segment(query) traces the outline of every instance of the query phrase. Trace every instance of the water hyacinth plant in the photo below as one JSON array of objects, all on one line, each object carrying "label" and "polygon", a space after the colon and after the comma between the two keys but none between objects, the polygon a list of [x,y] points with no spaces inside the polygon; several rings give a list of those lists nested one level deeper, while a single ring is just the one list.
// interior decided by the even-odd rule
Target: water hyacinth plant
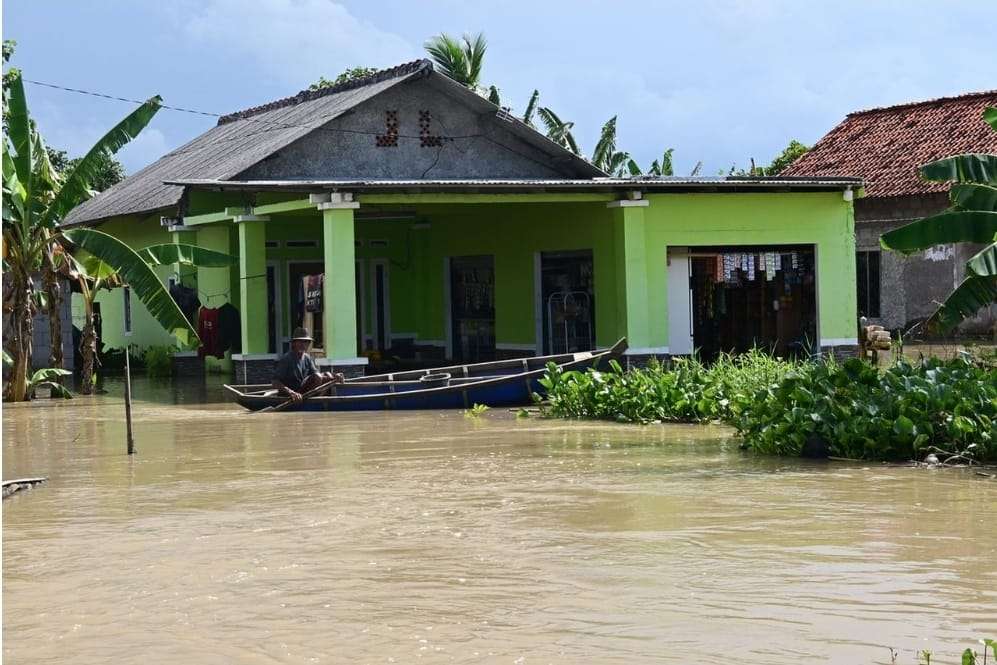
[{"label": "water hyacinth plant", "polygon": [[722,421],[736,428],[748,448],[764,454],[799,456],[808,442],[817,440],[830,456],[880,460],[922,459],[929,453],[936,453],[941,461],[972,462],[997,460],[997,372],[963,358],[946,361],[926,360],[914,363],[901,359],[885,371],[854,358],[840,364],[831,359],[817,362],[775,359],[758,350],[738,356],[723,356],[709,366],[696,359],[674,359],[668,368],[654,362],[645,369],[625,371],[615,362],[608,371],[564,372],[552,364],[541,383],[547,391],[549,415],[643,423],[659,421],[685,422]]}]

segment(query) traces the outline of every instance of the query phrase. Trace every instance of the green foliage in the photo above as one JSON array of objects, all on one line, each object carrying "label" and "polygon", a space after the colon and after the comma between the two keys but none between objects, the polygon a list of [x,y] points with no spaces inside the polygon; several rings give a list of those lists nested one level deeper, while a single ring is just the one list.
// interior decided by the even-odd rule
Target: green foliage
[{"label": "green foliage", "polygon": [[776,359],[758,350],[736,356],[723,355],[709,367],[695,358],[678,358],[673,360],[669,369],[654,361],[647,368],[624,372],[617,362],[611,360],[609,371],[565,372],[551,363],[541,384],[547,391],[550,415],[644,423],[660,421],[696,422],[734,419],[745,409],[759,386],[777,382],[798,367],[796,362]]},{"label": "green foliage", "polygon": [[201,267],[229,267],[238,263],[237,258],[225,253],[208,249],[195,245],[179,243],[167,243],[148,246],[138,251],[138,255],[150,266],[180,264]]},{"label": "green foliage", "polygon": [[562,121],[558,115],[548,107],[539,107],[536,112],[546,130],[546,135],[549,139],[567,149],[577,155],[581,154],[576,141],[571,131],[574,125],[574,122]]},{"label": "green foliage", "polygon": [[471,419],[477,419],[487,411],[491,408],[486,405],[476,403],[469,409],[468,409],[463,412],[465,417]]},{"label": "green foliage", "polygon": [[33,393],[38,387],[48,387],[51,391],[52,395],[68,399],[73,397],[72,393],[64,386],[60,383],[60,377],[71,376],[72,372],[63,369],[55,368],[46,368],[35,371],[28,382],[28,392]]},{"label": "green foliage", "polygon": [[368,77],[378,72],[377,68],[358,66],[348,68],[332,80],[327,79],[322,75],[317,82],[311,84],[308,89],[313,91],[348,83],[355,80]]},{"label": "green foliage", "polygon": [[922,459],[928,451],[951,454],[957,459],[976,461],[997,459],[997,372],[961,359],[948,361],[928,360],[915,364],[902,360],[884,372],[855,358],[841,364],[832,361],[806,362],[776,359],[758,350],[738,356],[722,356],[709,367],[696,359],[674,359],[668,369],[654,362],[644,369],[625,372],[613,361],[608,371],[566,372],[551,364],[541,382],[547,393],[549,415],[643,423],[659,421],[696,422],[721,420],[735,427],[750,449],[766,454],[798,456],[811,436],[827,441],[832,456],[882,460]]},{"label": "green foliage", "polygon": [[[119,161],[102,152],[96,159],[98,163],[90,183],[90,189],[95,192],[103,191],[123,180],[126,176],[123,165]],[[49,147],[47,150],[49,159],[54,170],[58,173],[69,173],[78,166],[82,158],[70,159],[65,151]]]},{"label": "green foliage", "polygon": [[74,245],[74,250],[82,250],[115,268],[116,275],[131,287],[137,298],[144,304],[151,315],[171,334],[176,336],[185,347],[195,348],[198,342],[197,335],[176,303],[163,286],[153,269],[132,249],[114,237],[100,231],[88,228],[74,228],[63,231],[63,236]]},{"label": "green foliage", "polygon": [[484,56],[487,49],[487,43],[482,32],[472,36],[465,33],[460,40],[443,33],[428,40],[424,46],[438,69],[444,74],[459,84],[476,91],[480,84]]},{"label": "green foliage", "polygon": [[798,158],[809,151],[810,147],[794,139],[783,150],[780,154],[776,156],[765,170],[764,176],[777,176]]},{"label": "green foliage", "polygon": [[160,378],[172,376],[172,358],[177,349],[174,347],[160,345],[147,347],[142,353],[142,361],[149,377]]},{"label": "green foliage", "polygon": [[841,364],[822,362],[802,365],[777,384],[764,384],[756,390],[744,409],[730,421],[744,438],[748,447],[763,454],[800,455],[806,440],[814,436],[828,443],[832,456],[860,459],[889,460],[922,459],[928,451],[943,451],[974,461],[997,459],[997,374],[960,359],[945,362],[933,359],[914,363],[903,360],[883,371],[855,358]]}]

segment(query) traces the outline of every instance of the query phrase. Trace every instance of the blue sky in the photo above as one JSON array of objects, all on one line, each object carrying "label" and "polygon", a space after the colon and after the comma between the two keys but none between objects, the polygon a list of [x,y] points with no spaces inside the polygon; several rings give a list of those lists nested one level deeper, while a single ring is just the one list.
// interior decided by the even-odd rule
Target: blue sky
[{"label": "blue sky", "polygon": [[[534,87],[541,91],[541,102],[574,123],[582,149],[590,153],[603,121],[617,113],[620,147],[631,152],[645,167],[667,147],[675,147],[676,174],[684,174],[700,159],[706,175],[749,160],[766,163],[793,137],[811,144],[853,110],[997,87],[996,3],[991,1],[859,1],[817,2],[766,0],[679,2],[599,2],[580,0],[536,2],[260,0],[89,1],[8,0],[4,5],[3,38],[19,41],[14,61],[27,78],[140,99],[159,93],[167,104],[224,113],[295,93],[322,75],[332,78],[349,65],[388,66],[423,56],[422,43],[433,34],[484,31],[490,43],[483,78],[501,88],[504,102],[521,111]],[[131,109],[129,105],[28,85],[29,105],[48,143],[77,155]],[[213,119],[163,110],[140,137],[118,155],[131,173],[212,126]]]}]

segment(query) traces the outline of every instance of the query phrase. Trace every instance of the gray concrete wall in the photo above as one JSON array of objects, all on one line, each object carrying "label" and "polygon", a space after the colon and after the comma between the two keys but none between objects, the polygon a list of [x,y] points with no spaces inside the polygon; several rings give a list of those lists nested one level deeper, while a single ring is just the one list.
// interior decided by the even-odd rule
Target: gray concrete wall
[{"label": "gray concrete wall", "polygon": [[[346,116],[338,118],[241,174],[241,179],[457,179],[500,178],[552,178],[572,176],[571,172],[553,163],[549,156],[503,128],[493,113],[481,114],[455,99],[431,79],[422,78],[399,85],[358,106]],[[386,114],[389,110],[396,113],[399,134],[396,146],[382,146],[371,132],[386,135]],[[428,134],[460,137],[437,145],[422,145],[420,111],[429,111]]]},{"label": "gray concrete wall", "polygon": [[[881,251],[880,277],[881,291],[881,317],[869,321],[891,329],[908,329],[916,322],[930,316],[938,306],[964,278],[966,261],[982,247],[974,245],[960,244],[942,246],[908,256],[885,250]],[[915,220],[938,213],[946,209],[949,203],[947,193],[918,196],[872,199],[860,199],[855,202],[856,236],[857,251],[880,250],[879,240],[882,234]],[[966,334],[984,334],[992,331],[997,318],[997,308],[992,307],[960,326],[959,331]]]},{"label": "gray concrete wall", "polygon": [[[49,367],[49,358],[51,350],[51,339],[48,314],[43,311],[35,315],[33,319],[33,330],[32,365],[35,370]],[[74,366],[74,347],[72,341],[72,317],[70,284],[64,280],[60,285],[62,290],[61,317],[62,338],[64,359],[64,368],[72,370]],[[41,288],[40,280],[36,280],[36,285]]]}]

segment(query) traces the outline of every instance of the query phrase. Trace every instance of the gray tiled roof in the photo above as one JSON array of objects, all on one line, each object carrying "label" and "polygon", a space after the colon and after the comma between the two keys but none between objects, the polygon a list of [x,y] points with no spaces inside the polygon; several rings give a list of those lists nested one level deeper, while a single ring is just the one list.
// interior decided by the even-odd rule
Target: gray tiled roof
[{"label": "gray tiled roof", "polygon": [[860,178],[848,177],[720,177],[644,176],[640,177],[606,177],[566,179],[454,179],[388,180],[361,179],[357,180],[250,180],[180,179],[169,181],[173,184],[194,189],[260,191],[279,191],[316,193],[324,191],[383,192],[414,191],[424,190],[461,192],[478,191],[496,192],[565,191],[615,191],[619,190],[664,191],[683,191],[687,190],[708,191],[781,190],[831,190],[858,189],[864,184]]},{"label": "gray tiled roof", "polygon": [[294,96],[220,118],[218,125],[119,183],[73,209],[64,220],[64,225],[79,224],[115,216],[151,211],[177,204],[183,191],[181,186],[163,184],[167,180],[195,178],[228,179],[361,103],[402,82],[433,71],[429,61],[420,60],[383,71],[364,79],[317,91],[305,91]]}]

